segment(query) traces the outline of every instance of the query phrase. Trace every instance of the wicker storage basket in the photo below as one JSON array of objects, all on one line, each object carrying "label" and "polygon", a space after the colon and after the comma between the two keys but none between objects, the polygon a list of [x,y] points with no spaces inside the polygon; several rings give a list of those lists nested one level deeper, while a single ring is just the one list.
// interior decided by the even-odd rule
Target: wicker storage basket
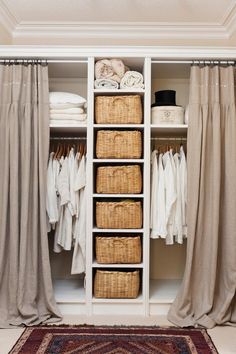
[{"label": "wicker storage basket", "polygon": [[136,194],[141,193],[142,189],[142,176],[141,169],[139,165],[131,165],[127,166],[114,166],[98,167],[97,171],[96,180],[96,193],[113,193],[115,194],[124,193]]},{"label": "wicker storage basket", "polygon": [[98,235],[96,238],[96,259],[98,263],[106,264],[119,263],[141,263],[141,240],[140,236],[130,236],[132,237],[126,236],[121,237],[119,236],[107,236],[103,237]]},{"label": "wicker storage basket", "polygon": [[138,95],[128,95],[126,96],[97,96],[95,99],[95,119],[96,123],[101,124],[138,124],[142,123],[142,108],[141,97]]},{"label": "wicker storage basket", "polygon": [[142,209],[140,201],[136,202],[130,201],[122,201],[120,202],[96,202],[96,223],[98,228],[102,228],[106,229],[107,228],[115,229],[142,228]]},{"label": "wicker storage basket", "polygon": [[94,296],[98,298],[135,298],[138,296],[140,284],[140,275],[138,270],[126,272],[122,271],[109,271],[97,270],[95,275],[94,284]]},{"label": "wicker storage basket", "polygon": [[142,136],[140,131],[130,131],[100,130],[97,132],[96,149],[96,154],[97,158],[140,158],[142,153]]}]

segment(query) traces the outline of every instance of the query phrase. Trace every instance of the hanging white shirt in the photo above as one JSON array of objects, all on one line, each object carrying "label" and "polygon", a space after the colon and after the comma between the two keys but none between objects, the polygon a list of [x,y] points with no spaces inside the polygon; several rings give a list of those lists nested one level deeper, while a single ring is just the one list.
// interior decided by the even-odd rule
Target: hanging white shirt
[{"label": "hanging white shirt", "polygon": [[158,202],[158,177],[159,179],[158,172],[158,159],[157,152],[155,149],[152,153],[151,158],[152,173],[151,174],[151,207],[150,222],[151,234],[151,238],[157,238],[159,237],[158,232],[158,221],[159,217]]},{"label": "hanging white shirt", "polygon": [[172,151],[170,152],[166,152],[163,157],[164,167],[165,185],[166,207],[166,223],[167,231],[166,240],[166,244],[173,244],[174,242],[174,235],[173,231],[174,223],[174,218],[175,206],[176,198],[175,177],[175,168],[174,164]]},{"label": "hanging white shirt", "polygon": [[158,181],[157,202],[157,206],[158,214],[157,225],[157,229],[156,234],[162,238],[165,238],[167,234],[166,221],[166,207],[165,186],[165,180],[164,169],[162,160],[163,158],[163,153],[159,154],[158,163]]},{"label": "hanging white shirt", "polygon": [[176,242],[181,244],[183,243],[183,239],[182,220],[182,210],[181,203],[182,199],[181,192],[181,188],[180,169],[180,155],[179,153],[175,153],[174,158],[176,174],[176,192],[177,196],[176,201],[175,215],[174,226],[174,233]]},{"label": "hanging white shirt", "polygon": [[75,190],[80,192],[80,211],[79,216],[76,220],[75,229],[74,231],[75,235],[75,239],[73,255],[72,263],[71,274],[79,274],[85,272],[86,252],[86,186],[86,165],[85,158],[83,155],[80,161],[75,183]]},{"label": "hanging white shirt", "polygon": [[46,208],[50,224],[54,224],[58,221],[59,217],[58,213],[57,196],[56,188],[55,183],[55,174],[53,170],[53,162],[54,152],[50,153],[50,154],[47,171],[47,189],[46,204]]}]

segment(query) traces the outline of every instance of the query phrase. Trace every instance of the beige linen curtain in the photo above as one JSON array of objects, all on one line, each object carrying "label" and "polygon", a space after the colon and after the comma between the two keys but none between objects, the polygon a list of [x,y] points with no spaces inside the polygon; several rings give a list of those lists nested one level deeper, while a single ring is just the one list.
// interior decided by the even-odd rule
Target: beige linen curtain
[{"label": "beige linen curtain", "polygon": [[182,285],[177,297],[169,312],[168,319],[180,327],[198,325],[211,328],[218,324],[227,324],[236,325],[236,184],[236,125],[234,83],[234,66],[198,66],[194,65],[191,69],[190,86],[190,101],[188,139],[188,213],[187,217],[188,223],[188,236],[186,268]]},{"label": "beige linen curtain", "polygon": [[48,89],[48,67],[36,63],[22,65],[18,64],[0,65],[0,211],[0,328],[22,325],[36,325],[46,320],[51,321],[60,319],[60,314],[55,303],[52,286],[48,248],[45,205],[46,177],[49,138]]}]

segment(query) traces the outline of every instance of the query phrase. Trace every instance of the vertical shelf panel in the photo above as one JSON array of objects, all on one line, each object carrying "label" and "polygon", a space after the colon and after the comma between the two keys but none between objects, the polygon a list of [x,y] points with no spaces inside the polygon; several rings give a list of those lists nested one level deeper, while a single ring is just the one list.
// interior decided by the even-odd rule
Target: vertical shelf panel
[{"label": "vertical shelf panel", "polygon": [[94,116],[94,95],[93,91],[94,77],[94,58],[89,56],[88,61],[88,94],[87,123],[87,161],[86,180],[87,212],[86,249],[86,295],[87,313],[92,316],[92,302],[93,276],[92,272],[93,252],[93,235],[92,231],[93,227],[93,160],[94,138],[93,126]]},{"label": "vertical shelf panel", "polygon": [[146,317],[149,313],[149,262],[150,252],[149,254],[150,234],[149,212],[150,206],[150,129],[151,95],[151,58],[147,57],[145,58],[144,67],[145,88],[144,103],[144,160],[143,181],[144,188],[143,217],[143,226],[144,230],[143,237],[143,262],[144,266],[143,275],[143,287],[144,309]]}]

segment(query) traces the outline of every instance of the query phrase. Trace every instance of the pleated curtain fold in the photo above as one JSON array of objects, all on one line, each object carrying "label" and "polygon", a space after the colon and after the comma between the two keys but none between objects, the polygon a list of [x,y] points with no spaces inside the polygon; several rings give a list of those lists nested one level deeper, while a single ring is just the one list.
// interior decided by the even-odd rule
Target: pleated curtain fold
[{"label": "pleated curtain fold", "polygon": [[46,223],[45,201],[46,197],[46,177],[49,141],[48,67],[40,64],[12,64],[8,65],[0,65],[0,215],[0,328],[22,325],[36,325],[42,322],[59,320],[61,316],[55,302],[51,278]]},{"label": "pleated curtain fold", "polygon": [[188,233],[186,268],[181,288],[174,303],[171,308],[168,315],[169,320],[179,326],[203,326],[211,329],[216,325],[227,324],[236,325],[236,173],[236,123],[234,77],[234,66],[209,65],[201,66],[194,65],[191,68],[188,140],[188,213],[187,217]]}]

